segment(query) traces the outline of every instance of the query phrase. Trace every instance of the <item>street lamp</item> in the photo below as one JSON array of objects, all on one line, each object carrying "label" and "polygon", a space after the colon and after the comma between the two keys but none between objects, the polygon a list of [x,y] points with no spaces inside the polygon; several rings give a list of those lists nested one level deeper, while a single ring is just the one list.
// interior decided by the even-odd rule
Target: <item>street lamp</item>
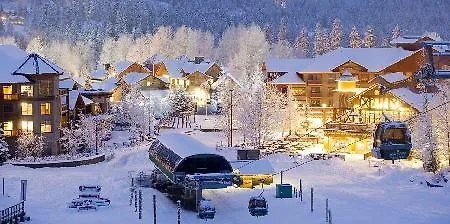
[{"label": "street lamp", "polygon": [[233,130],[233,89],[228,90],[230,91],[230,136],[229,143],[228,147],[232,147]]}]

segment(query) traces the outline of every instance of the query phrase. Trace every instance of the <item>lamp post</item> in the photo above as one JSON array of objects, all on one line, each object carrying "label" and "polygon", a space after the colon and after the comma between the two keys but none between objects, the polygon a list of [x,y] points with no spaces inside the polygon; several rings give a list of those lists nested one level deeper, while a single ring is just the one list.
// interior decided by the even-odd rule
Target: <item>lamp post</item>
[{"label": "lamp post", "polygon": [[232,147],[233,131],[233,89],[230,89],[230,136],[229,143],[228,147]]}]

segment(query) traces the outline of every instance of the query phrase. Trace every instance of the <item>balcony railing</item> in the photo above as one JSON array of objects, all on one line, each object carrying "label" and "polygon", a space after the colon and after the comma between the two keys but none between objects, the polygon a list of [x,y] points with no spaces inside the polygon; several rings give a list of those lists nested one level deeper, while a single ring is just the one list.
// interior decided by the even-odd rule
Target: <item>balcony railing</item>
[{"label": "balcony railing", "polygon": [[311,92],[310,97],[322,97],[322,94],[319,92],[320,93],[314,92],[315,93]]},{"label": "balcony railing", "polygon": [[19,98],[18,94],[4,94],[3,97],[4,100],[18,100]]},{"label": "balcony railing", "polygon": [[310,85],[318,85],[322,84],[322,81],[320,80],[307,80],[307,84]]}]

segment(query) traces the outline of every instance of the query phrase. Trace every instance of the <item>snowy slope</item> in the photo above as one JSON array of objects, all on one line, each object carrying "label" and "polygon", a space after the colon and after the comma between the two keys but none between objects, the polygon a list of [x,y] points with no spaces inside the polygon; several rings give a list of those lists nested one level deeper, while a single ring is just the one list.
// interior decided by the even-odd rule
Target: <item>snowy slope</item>
[{"label": "snowy slope", "polygon": [[[315,161],[286,173],[283,178],[285,183],[292,183],[297,186],[298,180],[302,179],[305,194],[303,203],[296,199],[276,199],[273,185],[267,188],[264,193],[269,202],[269,215],[265,217],[255,218],[248,214],[247,205],[249,197],[260,194],[260,189],[241,189],[231,188],[204,192],[205,197],[213,200],[217,211],[215,219],[209,222],[221,224],[230,223],[236,224],[267,223],[320,223],[325,221],[325,198],[329,199],[333,217],[333,223],[450,223],[450,187],[432,189],[409,181],[409,177],[421,173],[420,164],[408,163],[393,167],[386,165],[379,174],[378,169],[369,167],[367,161],[357,160],[348,161],[334,160],[332,161]],[[7,165],[0,167],[0,176],[6,178],[7,194],[14,196],[18,196],[20,179],[27,179],[29,187],[27,209],[33,220],[31,224],[74,223],[151,223],[152,216],[151,197],[156,193],[158,208],[157,207],[158,223],[176,223],[176,206],[162,194],[152,189],[143,190],[143,220],[139,221],[133,207],[129,206],[129,194],[128,171],[150,170],[153,165],[147,158],[147,145],[118,151],[114,159],[100,164],[75,168],[54,168],[32,169]],[[101,209],[97,211],[79,212],[66,208],[66,203],[76,196],[79,184],[100,184],[102,188],[102,195],[111,199],[112,204],[110,208]],[[268,157],[276,172],[294,165],[295,159],[282,155],[276,155]],[[182,211],[182,223],[201,223],[194,212]],[[211,146],[211,133],[194,132],[190,136],[203,140],[206,145]],[[315,199],[315,210],[312,214],[309,209],[309,188],[314,185]],[[227,151],[218,151],[223,154],[232,155]],[[279,176],[275,176],[275,183],[279,182]]]}]

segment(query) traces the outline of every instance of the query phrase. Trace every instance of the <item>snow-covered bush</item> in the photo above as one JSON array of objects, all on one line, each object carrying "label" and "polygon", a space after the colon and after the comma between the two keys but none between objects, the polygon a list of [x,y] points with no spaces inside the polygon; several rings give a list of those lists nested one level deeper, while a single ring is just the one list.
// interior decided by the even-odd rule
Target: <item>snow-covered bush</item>
[{"label": "snow-covered bush", "polygon": [[9,146],[5,140],[3,129],[0,126],[0,165],[8,159],[9,155]]},{"label": "snow-covered bush", "polygon": [[17,153],[18,157],[25,159],[27,159],[31,158],[34,160],[43,156],[45,148],[45,137],[41,135],[35,135],[32,133],[22,132],[17,139]]}]

